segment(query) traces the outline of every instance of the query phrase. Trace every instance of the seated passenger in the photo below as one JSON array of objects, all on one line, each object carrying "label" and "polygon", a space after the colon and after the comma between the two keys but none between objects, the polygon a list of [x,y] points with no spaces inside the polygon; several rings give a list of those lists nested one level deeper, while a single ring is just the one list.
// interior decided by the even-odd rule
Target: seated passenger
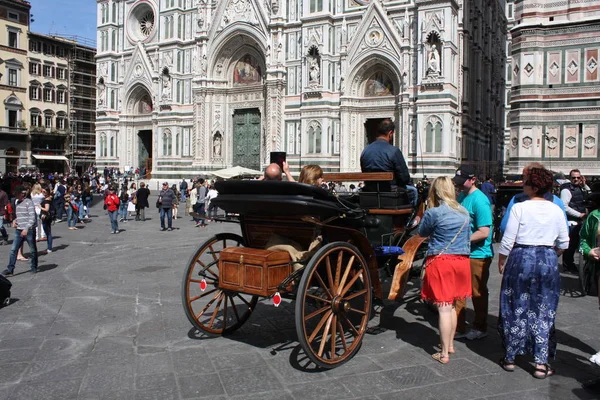
[{"label": "seated passenger", "polygon": [[298,182],[316,186],[320,187],[323,181],[323,171],[321,167],[317,165],[306,165],[301,170]]},{"label": "seated passenger", "polygon": [[363,150],[360,160],[362,172],[394,172],[394,179],[388,182],[376,181],[366,182],[363,190],[369,192],[379,191],[386,192],[395,191],[399,188],[406,188],[413,207],[417,205],[418,197],[418,193],[415,187],[409,185],[411,181],[408,169],[404,158],[399,148],[393,146],[393,136],[395,128],[394,122],[389,119],[385,119],[379,123],[377,130],[377,138]]}]

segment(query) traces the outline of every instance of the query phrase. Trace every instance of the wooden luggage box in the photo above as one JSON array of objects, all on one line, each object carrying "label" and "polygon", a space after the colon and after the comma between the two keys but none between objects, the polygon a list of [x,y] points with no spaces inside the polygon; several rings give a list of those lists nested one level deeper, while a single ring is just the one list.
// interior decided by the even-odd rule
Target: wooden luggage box
[{"label": "wooden luggage box", "polygon": [[226,290],[232,290],[237,292],[268,297],[276,292],[278,285],[293,272],[290,256],[288,252],[239,247],[229,247],[221,251],[219,262],[219,288]]}]

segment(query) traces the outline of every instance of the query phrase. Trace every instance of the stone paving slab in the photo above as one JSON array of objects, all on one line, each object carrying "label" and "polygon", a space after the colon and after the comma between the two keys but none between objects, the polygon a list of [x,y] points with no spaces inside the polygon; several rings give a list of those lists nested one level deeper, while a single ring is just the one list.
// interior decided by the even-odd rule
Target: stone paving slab
[{"label": "stone paving slab", "polygon": [[[493,263],[489,287],[491,294],[488,338],[475,342],[456,341],[456,353],[448,365],[439,364],[430,358],[437,342],[437,315],[415,298],[417,285],[410,291],[406,301],[387,305],[380,319],[381,333],[366,336],[356,357],[338,368],[326,371],[315,368],[298,345],[294,320],[294,303],[286,299],[278,309],[266,301],[260,303],[243,328],[225,338],[207,338],[195,332],[184,315],[180,295],[181,280],[189,258],[203,241],[219,232],[240,232],[237,224],[215,223],[204,229],[194,228],[188,216],[174,220],[174,232],[160,232],[155,209],[148,210],[149,221],[120,223],[123,233],[111,236],[108,217],[99,206],[94,206],[92,220],[81,230],[69,231],[64,223],[54,225],[55,253],[45,254],[46,243],[40,243],[40,272],[35,275],[28,273],[28,263],[18,262],[16,276],[12,278],[14,303],[0,310],[0,400],[27,399],[95,400],[106,399],[142,399],[281,400],[338,398],[378,400],[389,399],[535,399],[600,399],[600,393],[592,393],[581,388],[581,382],[600,376],[600,370],[586,359],[600,347],[600,317],[595,297],[580,297],[575,277],[565,274],[557,319],[558,355],[553,363],[558,375],[542,381],[531,378],[532,363],[527,357],[519,359],[515,373],[505,373],[497,364],[503,351],[496,331],[500,278]],[[10,247],[0,245],[0,263],[7,263]]]}]

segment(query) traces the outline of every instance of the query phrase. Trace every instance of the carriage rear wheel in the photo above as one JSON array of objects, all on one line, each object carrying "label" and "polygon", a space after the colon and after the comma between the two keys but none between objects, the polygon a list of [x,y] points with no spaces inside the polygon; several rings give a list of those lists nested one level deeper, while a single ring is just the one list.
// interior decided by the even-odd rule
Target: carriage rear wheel
[{"label": "carriage rear wheel", "polygon": [[323,368],[334,368],[348,361],[358,350],[366,330],[371,308],[372,295],[370,277],[367,264],[364,258],[355,246],[344,242],[335,242],[322,247],[311,259],[307,265],[299,285],[295,313],[297,336],[302,347],[313,362]]},{"label": "carriage rear wheel", "polygon": [[259,297],[236,292],[226,291],[219,288],[219,274],[218,263],[220,252],[227,247],[236,247],[243,246],[244,241],[241,236],[229,233],[220,233],[205,241],[191,258],[186,269],[182,284],[182,301],[186,316],[195,328],[211,335],[221,335],[233,332],[244,324],[254,309]]}]

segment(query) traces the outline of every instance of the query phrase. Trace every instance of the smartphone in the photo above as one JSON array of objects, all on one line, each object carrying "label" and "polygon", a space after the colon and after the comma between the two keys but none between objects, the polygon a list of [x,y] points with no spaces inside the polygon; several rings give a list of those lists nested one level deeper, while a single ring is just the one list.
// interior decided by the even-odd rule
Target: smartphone
[{"label": "smartphone", "polygon": [[283,169],[283,164],[285,160],[286,162],[286,152],[270,152],[270,163],[274,163],[278,164],[281,169]]}]

